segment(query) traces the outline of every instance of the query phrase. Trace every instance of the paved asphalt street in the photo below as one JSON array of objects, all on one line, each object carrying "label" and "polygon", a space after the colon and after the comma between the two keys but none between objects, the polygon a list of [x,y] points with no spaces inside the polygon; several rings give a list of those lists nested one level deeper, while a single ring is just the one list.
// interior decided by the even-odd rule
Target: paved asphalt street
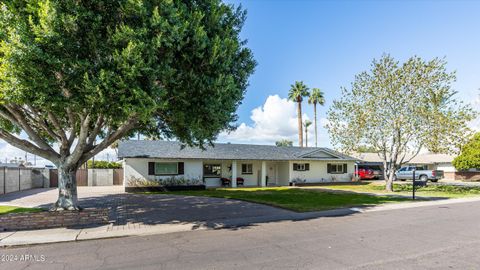
[{"label": "paved asphalt street", "polygon": [[0,249],[2,259],[15,260],[15,255],[29,258],[29,262],[0,262],[0,269],[193,269],[480,269],[480,202],[465,203],[363,213],[337,217],[328,217],[302,221],[287,221],[261,224],[247,227],[216,230],[208,230],[139,237],[134,237],[44,245],[16,248]]}]

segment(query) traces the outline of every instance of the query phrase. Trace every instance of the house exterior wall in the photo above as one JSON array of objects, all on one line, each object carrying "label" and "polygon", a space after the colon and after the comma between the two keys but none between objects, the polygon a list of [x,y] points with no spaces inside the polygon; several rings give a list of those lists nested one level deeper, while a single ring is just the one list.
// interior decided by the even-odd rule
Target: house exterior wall
[{"label": "house exterior wall", "polygon": [[139,158],[126,158],[124,164],[124,185],[128,187],[128,183],[131,179],[136,178],[151,180],[159,180],[171,177],[171,176],[148,175],[148,162],[184,162],[184,175],[178,175],[178,177],[184,177],[188,179],[202,179],[203,173],[203,168],[201,160],[181,160],[161,159]]},{"label": "house exterior wall", "polygon": [[[159,180],[171,177],[172,176],[158,176],[148,175],[148,162],[184,162],[184,175],[177,175],[180,177],[184,177],[188,179],[198,179],[203,180],[203,164],[217,164],[221,165],[221,177],[231,178],[231,172],[229,168],[233,161],[221,160],[185,160],[138,158],[125,158],[124,163],[124,184],[128,187],[128,181],[133,178],[136,178],[152,180]],[[244,186],[258,186],[258,172],[261,168],[261,161],[237,161],[237,177],[244,178]],[[221,186],[220,177],[210,177],[205,179],[205,184],[209,187]],[[242,164],[252,164],[253,169],[253,173],[248,175],[246,174],[242,174]]]},{"label": "house exterior wall", "polygon": [[[350,181],[351,177],[354,172],[354,161],[312,161],[303,160],[299,161],[266,161],[267,175],[269,176],[268,185],[289,185],[290,181],[296,178],[305,179],[308,183],[323,182]],[[207,187],[212,187],[221,186],[221,182],[220,178],[232,178],[232,173],[229,167],[233,164],[231,160],[192,160],[137,158],[124,158],[124,185],[128,186],[130,180],[135,179],[159,180],[171,177],[172,176],[156,176],[148,174],[148,162],[184,162],[184,174],[177,177],[184,177],[188,179],[197,179],[204,180]],[[259,181],[261,173],[262,161],[256,160],[237,160],[237,177],[244,178],[244,186],[259,186]],[[208,177],[204,179],[203,172],[203,164],[217,164],[221,165],[221,177]],[[339,174],[331,174],[327,173],[327,163],[334,164],[347,164],[347,173]],[[309,171],[293,171],[293,163],[309,163],[310,167]],[[242,174],[242,164],[252,164],[252,174]]]},{"label": "house exterior wall", "polygon": [[[244,179],[244,186],[257,186],[258,184],[259,171],[261,170],[261,161],[247,160],[237,160],[237,178],[239,177]],[[202,160],[200,166],[200,174],[203,179],[203,164],[221,164],[221,177],[226,178],[232,178],[232,173],[230,169],[231,165],[232,165],[232,161],[228,160]],[[205,183],[207,187],[221,186],[221,182],[220,177],[209,177],[205,179]],[[242,174],[242,164],[252,164],[252,174]],[[187,164],[185,164],[185,170],[187,170]]]},{"label": "house exterior wall", "polygon": [[[354,172],[354,161],[301,161],[289,161],[289,167],[290,181],[297,178],[304,180],[308,183],[323,182],[344,182],[351,181],[351,178]],[[327,173],[327,164],[347,164],[347,173],[335,174]],[[310,169],[307,171],[293,171],[293,163],[310,163]]]},{"label": "house exterior wall", "polygon": [[451,173],[456,172],[456,170],[452,163],[440,163],[436,165],[436,170],[442,170],[446,173]]}]

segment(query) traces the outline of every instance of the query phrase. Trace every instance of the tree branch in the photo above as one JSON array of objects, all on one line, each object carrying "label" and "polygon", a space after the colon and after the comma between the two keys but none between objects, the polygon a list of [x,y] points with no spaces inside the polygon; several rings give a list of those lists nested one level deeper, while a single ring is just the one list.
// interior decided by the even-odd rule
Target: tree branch
[{"label": "tree branch", "polygon": [[61,139],[61,137],[51,129],[48,125],[47,121],[44,119],[42,119],[41,113],[36,109],[33,106],[27,105],[30,111],[28,115],[29,115],[31,120],[36,123],[37,123],[38,128],[43,130],[49,134],[52,138],[55,138],[59,140]]},{"label": "tree branch", "polygon": [[72,145],[75,139],[75,127],[76,129],[75,121],[75,117],[73,113],[70,108],[66,108],[67,115],[68,121],[70,125],[71,129],[71,131],[69,135],[68,141],[69,145]]},{"label": "tree branch", "polygon": [[26,132],[30,139],[34,142],[42,149],[55,152],[52,147],[39,136],[37,132],[33,130],[27,121],[21,110],[19,110],[17,106],[12,104],[8,105],[4,105],[4,106],[17,121],[21,128]]},{"label": "tree branch", "polygon": [[100,132],[102,128],[104,123],[104,119],[102,115],[100,115],[97,120],[95,124],[94,128],[91,132],[87,140],[87,145],[93,145],[94,142],[97,136]]},{"label": "tree branch", "polygon": [[63,146],[67,148],[69,148],[70,145],[68,145],[68,140],[66,136],[66,134],[62,128],[57,118],[52,112],[48,112],[48,118],[53,125],[57,131],[58,135],[60,138]]},{"label": "tree branch", "polygon": [[85,117],[82,113],[80,116],[81,122],[80,132],[78,138],[75,148],[71,154],[67,159],[66,163],[68,164],[72,163],[76,163],[83,153],[86,145],[86,142],[88,135],[90,127],[90,116],[88,113]]},{"label": "tree branch", "polygon": [[102,142],[95,146],[94,146],[89,150],[83,154],[79,161],[79,164],[82,164],[92,157],[100,152],[117,140],[121,138],[131,130],[138,123],[138,119],[136,115],[132,116],[122,125],[114,132],[110,130],[107,132],[107,135]]},{"label": "tree branch", "polygon": [[0,138],[4,140],[11,145],[20,149],[45,158],[55,163],[60,158],[59,154],[52,150],[48,150],[42,149],[37,146],[26,140],[21,139],[15,136],[4,130],[0,129]]}]

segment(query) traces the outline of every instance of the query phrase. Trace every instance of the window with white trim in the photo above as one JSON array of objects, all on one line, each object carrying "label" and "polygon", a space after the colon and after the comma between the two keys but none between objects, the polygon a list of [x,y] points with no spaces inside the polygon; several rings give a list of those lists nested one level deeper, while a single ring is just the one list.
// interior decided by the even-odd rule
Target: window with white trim
[{"label": "window with white trim", "polygon": [[333,164],[328,163],[330,164],[327,164],[327,173],[334,174],[342,174],[347,173],[347,164],[331,163]]},{"label": "window with white trim", "polygon": [[310,164],[308,163],[293,163],[293,170],[296,171],[309,171]]},{"label": "window with white trim", "polygon": [[248,175],[253,174],[253,164],[242,164],[242,172],[240,172],[244,175]]},{"label": "window with white trim", "polygon": [[221,165],[219,164],[204,164],[203,171],[204,177],[220,177],[221,175]]}]

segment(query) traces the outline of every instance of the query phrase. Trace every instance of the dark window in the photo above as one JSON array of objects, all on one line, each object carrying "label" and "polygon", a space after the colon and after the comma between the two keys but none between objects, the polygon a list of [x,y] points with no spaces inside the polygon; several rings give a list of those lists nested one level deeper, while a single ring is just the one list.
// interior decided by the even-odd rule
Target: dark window
[{"label": "dark window", "polygon": [[309,163],[293,163],[293,170],[296,171],[308,171],[309,169]]},{"label": "dark window", "polygon": [[327,164],[327,173],[336,174],[342,174],[347,173],[347,164]]},{"label": "dark window", "polygon": [[204,164],[203,173],[205,177],[220,177],[221,175],[221,165],[219,164]]},{"label": "dark window", "polygon": [[242,174],[246,175],[251,174],[253,174],[253,165],[251,164],[242,164]]},{"label": "dark window", "polygon": [[178,163],[174,162],[156,162],[155,165],[155,171],[154,169],[155,175],[174,175],[178,174]]},{"label": "dark window", "polygon": [[183,162],[149,162],[148,165],[148,174],[151,175],[174,175],[183,174]]}]

